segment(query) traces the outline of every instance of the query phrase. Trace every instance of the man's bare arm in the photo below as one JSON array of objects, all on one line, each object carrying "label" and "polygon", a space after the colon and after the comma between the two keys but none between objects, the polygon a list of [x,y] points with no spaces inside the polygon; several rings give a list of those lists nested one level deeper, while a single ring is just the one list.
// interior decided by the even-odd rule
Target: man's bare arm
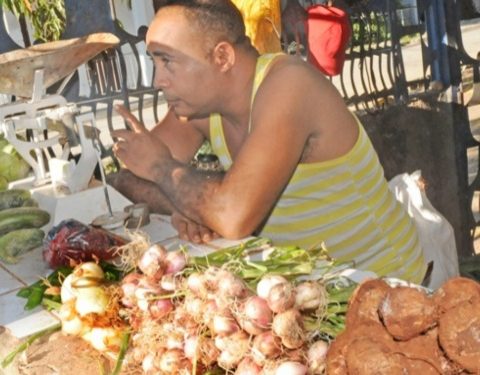
[{"label": "man's bare arm", "polygon": [[147,180],[138,177],[132,173],[127,169],[121,169],[118,173],[112,174],[107,176],[107,182],[113,187],[124,195],[128,199],[134,203],[145,203],[148,205],[150,212],[156,213],[170,215],[176,210],[174,206],[157,184]]}]

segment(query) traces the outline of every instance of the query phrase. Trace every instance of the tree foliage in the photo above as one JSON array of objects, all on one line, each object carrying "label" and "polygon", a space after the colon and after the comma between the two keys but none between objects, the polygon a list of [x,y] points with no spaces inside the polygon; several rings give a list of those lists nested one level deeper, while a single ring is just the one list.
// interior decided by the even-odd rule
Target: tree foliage
[{"label": "tree foliage", "polygon": [[64,0],[0,0],[0,5],[12,12],[17,17],[23,16],[31,21],[34,31],[34,37],[36,40],[44,42],[49,41],[59,40],[64,29],[66,16]]}]

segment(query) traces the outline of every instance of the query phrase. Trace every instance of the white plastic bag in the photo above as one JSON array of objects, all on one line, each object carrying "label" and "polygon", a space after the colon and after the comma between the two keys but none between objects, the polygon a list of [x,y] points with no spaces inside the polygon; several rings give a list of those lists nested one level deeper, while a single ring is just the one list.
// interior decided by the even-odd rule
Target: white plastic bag
[{"label": "white plastic bag", "polygon": [[433,261],[433,268],[429,283],[425,286],[432,289],[437,289],[448,279],[459,275],[458,255],[456,249],[455,238],[453,228],[449,222],[434,208],[424,192],[419,186],[419,181],[421,177],[421,171],[416,171],[411,174],[405,173],[394,177],[389,183],[389,188],[395,195],[398,201],[402,202],[408,213],[413,219],[418,229],[419,239],[427,262]]}]

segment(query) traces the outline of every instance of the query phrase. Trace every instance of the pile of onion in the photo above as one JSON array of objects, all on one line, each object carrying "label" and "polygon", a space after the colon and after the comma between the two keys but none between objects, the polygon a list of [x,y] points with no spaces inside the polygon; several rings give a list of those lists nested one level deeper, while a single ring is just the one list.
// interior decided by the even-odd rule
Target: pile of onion
[{"label": "pile of onion", "polygon": [[138,264],[138,271],[127,275],[121,283],[123,311],[135,333],[127,357],[130,364],[134,363],[141,367],[145,373],[193,373],[217,367],[239,375],[267,373],[278,374],[321,374],[325,371],[323,362],[328,344],[323,341],[316,341],[309,337],[303,326],[302,313],[321,309],[326,297],[324,288],[319,282],[305,282],[294,284],[280,275],[267,275],[259,281],[257,291],[252,291],[242,279],[227,269],[212,267],[186,272],[187,259],[182,251],[170,252],[156,243],[145,251]]}]

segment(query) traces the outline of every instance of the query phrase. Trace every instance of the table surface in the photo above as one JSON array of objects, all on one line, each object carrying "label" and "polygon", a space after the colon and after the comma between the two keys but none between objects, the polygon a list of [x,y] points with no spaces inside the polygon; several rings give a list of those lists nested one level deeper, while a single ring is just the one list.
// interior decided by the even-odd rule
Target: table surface
[{"label": "table surface", "polygon": [[[40,307],[30,311],[25,311],[23,307],[26,300],[15,295],[21,288],[31,284],[53,272],[42,258],[42,248],[38,248],[22,256],[19,262],[13,265],[0,262],[0,325],[7,329],[15,337],[22,338],[52,326],[58,322],[56,317]],[[196,255],[206,254],[219,249],[237,244],[246,240],[238,241],[233,241],[222,239],[218,239],[206,244],[195,244],[179,239],[176,230],[172,227],[169,216],[150,214],[150,224],[139,229],[148,235],[152,243],[160,243],[170,250],[185,246],[191,255]]]}]

